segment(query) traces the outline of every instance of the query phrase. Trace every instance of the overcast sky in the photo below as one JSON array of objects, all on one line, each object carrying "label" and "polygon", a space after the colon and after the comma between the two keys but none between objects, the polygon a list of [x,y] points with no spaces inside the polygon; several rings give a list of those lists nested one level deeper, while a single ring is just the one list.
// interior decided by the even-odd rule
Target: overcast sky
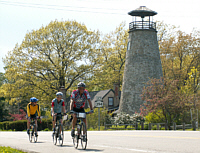
[{"label": "overcast sky", "polygon": [[159,13],[154,17],[154,21],[164,21],[165,23],[177,26],[180,26],[180,30],[184,31],[189,34],[192,30],[194,28],[200,29],[200,1],[198,0],[69,0],[4,0],[0,0],[0,72],[4,72],[2,59],[7,53],[9,51],[13,49],[16,43],[21,44],[22,41],[26,33],[35,30],[39,29],[43,24],[44,26],[57,19],[59,21],[71,20],[75,20],[78,22],[84,23],[88,29],[95,30],[100,30],[104,34],[108,33],[115,30],[115,29],[121,22],[125,21],[128,30],[128,24],[132,21],[132,17],[127,14],[128,12],[133,10],[141,6],[145,6],[150,9]]}]

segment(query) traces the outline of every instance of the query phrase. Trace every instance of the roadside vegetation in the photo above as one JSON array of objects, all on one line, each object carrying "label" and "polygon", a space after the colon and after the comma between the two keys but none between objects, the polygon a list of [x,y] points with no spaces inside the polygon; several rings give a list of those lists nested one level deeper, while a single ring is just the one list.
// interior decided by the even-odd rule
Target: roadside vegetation
[{"label": "roadside vegetation", "polygon": [[27,153],[20,150],[14,149],[10,147],[0,146],[0,152],[3,153]]},{"label": "roadside vegetation", "polygon": [[[128,29],[125,28],[125,23],[122,23],[111,32],[107,34],[103,34],[99,31],[94,31],[88,30],[84,24],[73,21],[55,21],[50,22],[47,26],[41,26],[41,28],[27,32],[21,44],[18,44],[3,58],[5,73],[0,73],[0,130],[22,131],[26,129],[26,122],[25,117],[27,104],[32,96],[38,97],[42,116],[46,116],[46,119],[39,125],[38,129],[47,131],[52,129],[50,110],[50,103],[57,91],[62,87],[66,89],[65,95],[67,98],[76,87],[77,82],[83,81],[86,83],[88,91],[98,91],[113,88],[113,84],[119,82],[121,90],[128,39]],[[110,124],[132,124],[144,122],[145,124],[152,123],[167,123],[169,128],[173,123],[180,124],[184,123],[187,124],[198,123],[199,119],[200,101],[199,97],[200,95],[199,85],[200,79],[200,31],[194,28],[189,34],[184,32],[178,27],[161,22],[157,22],[158,40],[163,73],[163,77],[159,79],[152,78],[145,86],[141,96],[144,102],[139,113],[135,112],[133,115],[121,114],[116,115],[102,108],[101,111],[101,119],[100,123],[102,128],[105,123]],[[98,127],[98,114],[95,108],[95,113],[87,116],[88,130],[96,130]],[[69,125],[66,130],[71,127]]]}]

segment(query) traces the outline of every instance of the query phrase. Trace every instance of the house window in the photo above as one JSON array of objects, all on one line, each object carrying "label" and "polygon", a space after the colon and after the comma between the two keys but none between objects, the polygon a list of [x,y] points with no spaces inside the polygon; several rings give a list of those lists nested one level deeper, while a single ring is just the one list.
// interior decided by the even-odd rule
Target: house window
[{"label": "house window", "polygon": [[114,105],[114,101],[113,97],[108,97],[108,106],[113,106]]}]

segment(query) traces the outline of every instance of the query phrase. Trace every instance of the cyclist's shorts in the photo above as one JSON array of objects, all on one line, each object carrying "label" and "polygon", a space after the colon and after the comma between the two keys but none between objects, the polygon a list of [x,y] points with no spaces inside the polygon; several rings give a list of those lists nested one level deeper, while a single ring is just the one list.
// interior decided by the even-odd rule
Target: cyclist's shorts
[{"label": "cyclist's shorts", "polygon": [[73,111],[78,112],[80,112],[85,113],[85,112],[84,108],[78,109],[73,107]]},{"label": "cyclist's shorts", "polygon": [[34,115],[30,115],[30,118],[37,119],[37,117],[35,113]]},{"label": "cyclist's shorts", "polygon": [[57,113],[56,120],[56,121],[62,119],[62,117],[61,113]]}]

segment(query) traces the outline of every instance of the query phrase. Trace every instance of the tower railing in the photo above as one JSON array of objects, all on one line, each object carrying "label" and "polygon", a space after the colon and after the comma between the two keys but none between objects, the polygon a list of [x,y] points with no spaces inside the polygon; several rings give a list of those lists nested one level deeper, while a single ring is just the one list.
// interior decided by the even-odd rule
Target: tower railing
[{"label": "tower railing", "polygon": [[155,22],[143,21],[134,21],[130,23],[129,24],[129,30],[145,29],[151,29],[156,31],[156,23]]}]

